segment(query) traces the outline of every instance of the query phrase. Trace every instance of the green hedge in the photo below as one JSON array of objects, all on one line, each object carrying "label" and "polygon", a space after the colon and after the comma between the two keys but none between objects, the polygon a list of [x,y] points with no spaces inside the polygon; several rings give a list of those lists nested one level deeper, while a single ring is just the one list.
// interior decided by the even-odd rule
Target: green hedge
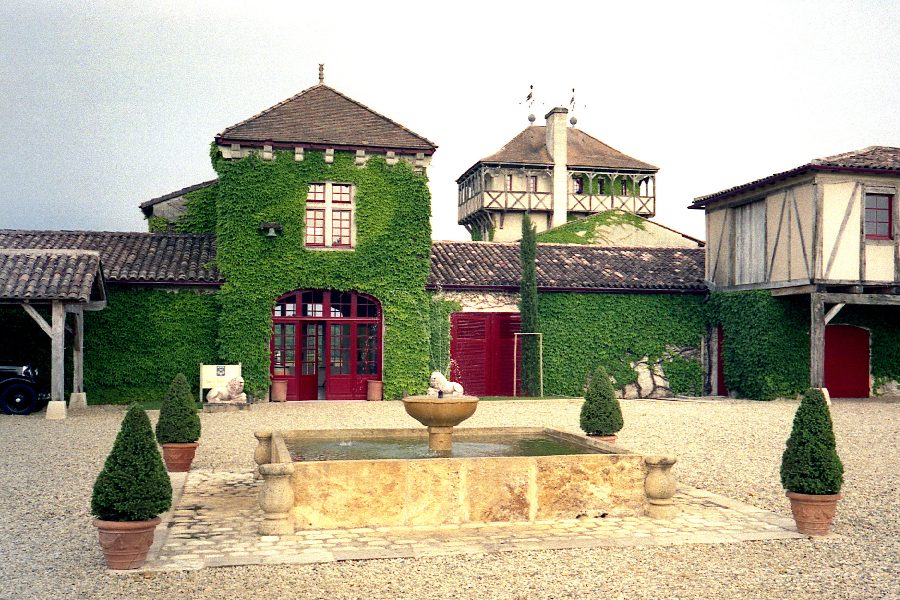
[{"label": "green hedge", "polygon": [[[307,152],[303,161],[295,161],[293,152],[277,151],[275,160],[264,161],[255,154],[236,161],[213,156],[213,165],[219,176],[216,211],[217,263],[227,282],[218,293],[222,308],[219,326],[219,349],[223,362],[241,362],[248,392],[260,396],[269,386],[271,310],[277,297],[296,289],[331,289],[371,294],[381,302],[385,326],[383,374],[386,398],[399,398],[403,392],[423,392],[428,382],[429,298],[424,288],[428,276],[431,240],[430,199],[426,177],[402,160],[390,167],[381,156],[371,156],[364,167],[356,167],[353,153],[336,151],[333,164],[326,164],[323,152]],[[357,245],[353,251],[308,251],[304,246],[305,202],[309,184],[325,180],[355,184]],[[263,221],[278,221],[284,226],[278,238],[265,237],[257,227]]]},{"label": "green hedge", "polygon": [[[192,291],[171,291],[141,288],[108,288],[108,305],[103,311],[85,313],[85,389],[91,404],[125,404],[135,401],[159,400],[164,397],[171,381],[180,372],[185,373],[195,392],[198,384],[199,363],[218,363],[215,345],[218,320],[218,302],[215,294]],[[67,374],[71,367],[67,362]]]},{"label": "green hedge", "polygon": [[601,365],[615,378],[617,388],[636,380],[636,375],[629,363],[647,356],[652,362],[661,359],[668,347],[699,348],[704,330],[703,297],[698,295],[638,294],[540,293],[539,298],[539,317],[543,334],[544,382],[546,395],[582,395],[585,378],[596,366]]},{"label": "green hedge", "polygon": [[597,230],[604,227],[631,227],[641,230],[645,230],[645,221],[634,214],[619,210],[610,210],[580,219],[574,220],[568,223],[538,234],[536,239],[540,243],[593,244],[601,244],[607,242],[607,238]]}]

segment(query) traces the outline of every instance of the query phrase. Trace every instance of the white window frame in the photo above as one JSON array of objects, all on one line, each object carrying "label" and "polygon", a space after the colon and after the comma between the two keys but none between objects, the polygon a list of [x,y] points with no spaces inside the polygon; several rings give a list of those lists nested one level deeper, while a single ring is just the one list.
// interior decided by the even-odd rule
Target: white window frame
[{"label": "white window frame", "polygon": [[[356,247],[356,188],[354,184],[343,182],[322,181],[310,183],[310,188],[314,185],[325,185],[324,201],[310,201],[308,193],[305,209],[317,209],[324,210],[324,229],[325,235],[324,246],[315,246],[307,245],[306,234],[305,211],[304,212],[304,220],[303,239],[304,247],[310,250],[329,250],[342,251],[351,250]],[[333,219],[334,213],[340,211],[350,211],[350,246],[333,246]],[[350,186],[350,202],[335,202],[333,192],[335,186]]]}]

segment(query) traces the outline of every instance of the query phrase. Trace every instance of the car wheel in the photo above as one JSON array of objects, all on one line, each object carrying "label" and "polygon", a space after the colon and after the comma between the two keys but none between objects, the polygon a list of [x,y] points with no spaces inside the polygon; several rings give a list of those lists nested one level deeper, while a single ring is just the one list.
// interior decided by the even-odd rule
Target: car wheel
[{"label": "car wheel", "polygon": [[34,411],[37,406],[37,395],[33,388],[21,383],[11,385],[4,390],[0,396],[0,409],[7,414],[20,415],[27,415]]}]

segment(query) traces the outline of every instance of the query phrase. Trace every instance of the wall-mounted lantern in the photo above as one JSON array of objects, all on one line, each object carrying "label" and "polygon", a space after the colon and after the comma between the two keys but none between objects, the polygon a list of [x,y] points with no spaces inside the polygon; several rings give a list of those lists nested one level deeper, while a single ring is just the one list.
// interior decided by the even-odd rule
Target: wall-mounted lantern
[{"label": "wall-mounted lantern", "polygon": [[259,230],[263,232],[267,238],[274,238],[278,236],[282,231],[283,227],[281,223],[277,222],[261,222],[259,226]]}]

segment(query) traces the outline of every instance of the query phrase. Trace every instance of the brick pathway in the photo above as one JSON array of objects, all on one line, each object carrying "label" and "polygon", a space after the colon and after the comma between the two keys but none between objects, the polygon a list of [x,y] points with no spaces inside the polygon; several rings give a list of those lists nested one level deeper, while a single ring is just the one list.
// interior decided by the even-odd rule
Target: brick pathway
[{"label": "brick pathway", "polygon": [[428,556],[589,547],[689,544],[700,543],[732,543],[749,540],[804,538],[795,529],[792,519],[695,488],[680,487],[675,498],[681,512],[671,520],[657,520],[644,517],[613,517],[516,524],[471,524],[430,527],[360,528],[355,529],[303,531],[289,536],[259,536],[257,530],[262,514],[257,505],[258,482],[250,471],[244,473],[193,471],[188,474],[172,474],[176,494],[174,510],[167,514],[157,530],[156,540],[142,571],[192,570],[208,567],[259,564],[317,563],[351,560],[424,557]]}]

